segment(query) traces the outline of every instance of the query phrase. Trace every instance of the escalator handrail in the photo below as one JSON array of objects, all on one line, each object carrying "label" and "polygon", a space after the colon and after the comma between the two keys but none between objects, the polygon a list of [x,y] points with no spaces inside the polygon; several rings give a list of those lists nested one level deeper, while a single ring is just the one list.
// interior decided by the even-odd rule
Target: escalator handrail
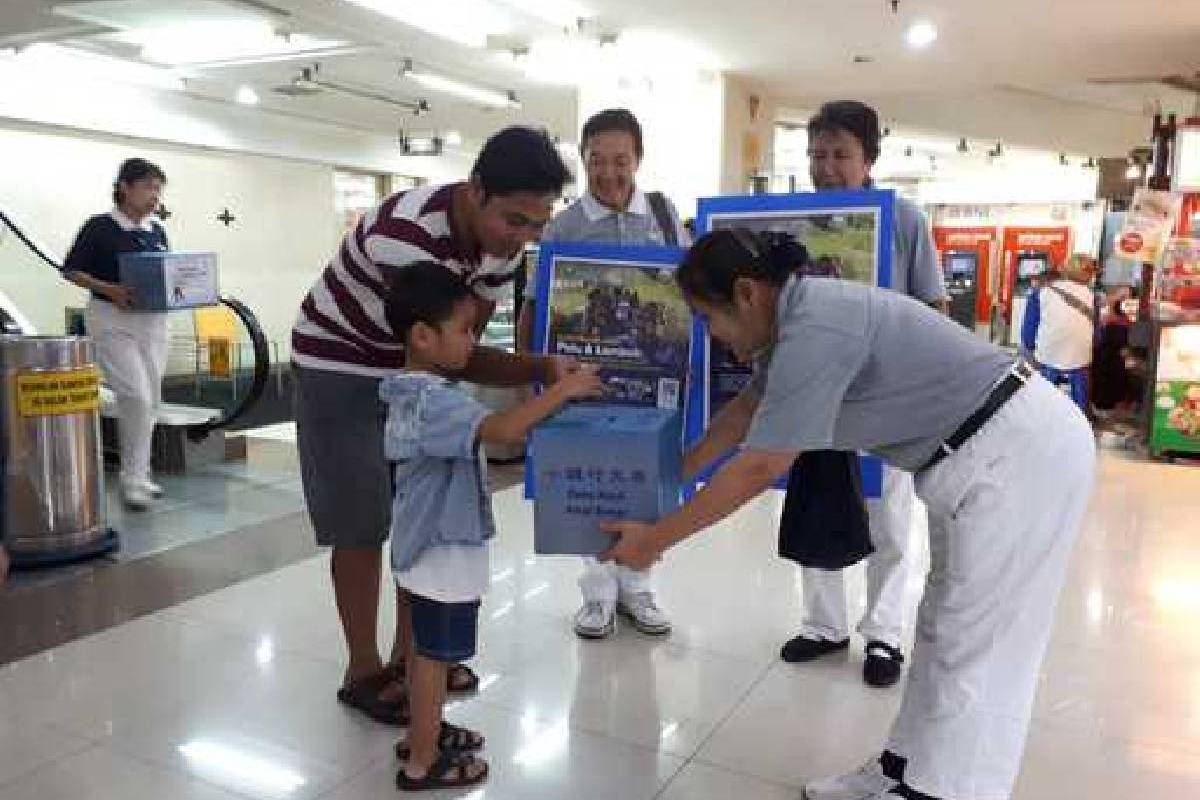
[{"label": "escalator handrail", "polygon": [[[245,304],[235,298],[221,297],[221,304],[229,308],[246,329],[254,351],[254,375],[249,389],[233,408],[215,419],[187,426],[187,438],[194,442],[201,441],[215,430],[228,428],[232,423],[246,414],[261,398],[270,377],[270,346],[256,316]],[[63,275],[63,266],[54,260],[25,233],[1,208],[0,220],[32,252],[53,269]]]}]

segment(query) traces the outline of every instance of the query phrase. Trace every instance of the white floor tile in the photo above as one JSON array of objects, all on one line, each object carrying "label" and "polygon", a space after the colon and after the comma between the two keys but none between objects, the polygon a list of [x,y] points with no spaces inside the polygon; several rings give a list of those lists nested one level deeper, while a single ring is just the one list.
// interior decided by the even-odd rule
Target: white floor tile
[{"label": "white floor tile", "polygon": [[[572,728],[564,717],[541,717],[532,712],[521,714],[476,701],[463,704],[448,716],[454,721],[478,729],[489,739],[482,757],[489,761],[490,775],[484,786],[474,791],[448,791],[424,795],[433,799],[455,797],[476,800],[615,800],[652,800],[684,764],[681,760],[646,749]],[[399,763],[387,756],[331,794],[328,800],[394,800],[397,794],[394,782]]]},{"label": "white floor tile", "polygon": [[795,788],[772,783],[753,777],[728,771],[699,762],[692,762],[683,768],[660,796],[660,800],[755,800],[797,800],[798,794]]},{"label": "white floor tile", "polygon": [[[142,762],[104,747],[97,747],[55,763],[11,784],[0,786],[0,800],[166,800],[239,800],[238,796],[191,777]],[[280,793],[273,796],[279,800],[284,800],[288,795]]]},{"label": "white floor tile", "polygon": [[[669,638],[647,639],[624,624],[612,640],[583,643],[570,629],[578,602],[578,559],[533,557],[531,515],[518,487],[498,494],[491,589],[482,608],[478,657],[471,662],[484,680],[479,696],[456,700],[446,713],[451,721],[477,726],[488,736],[493,776],[481,790],[446,797],[686,800],[796,798],[804,781],[853,769],[881,748],[902,691],[868,689],[861,680],[862,644],[856,637],[849,652],[804,665],[782,665],[777,652],[800,622],[799,570],[775,555],[778,496],[762,498],[736,517],[674,550],[654,571],[660,602],[676,624]],[[396,798],[392,745],[400,733],[369,722],[334,701],[345,653],[325,554],[0,669],[0,800],[134,798]],[[1064,587],[1015,800],[1200,797],[1200,632],[1200,545],[1194,520],[1200,515],[1200,477],[1194,469],[1140,463],[1105,455],[1099,486]],[[381,583],[380,648],[389,648],[395,622],[391,584]],[[276,490],[243,504],[248,512],[271,512],[291,501]],[[863,606],[863,571],[857,568],[846,579],[851,613]],[[919,567],[909,581],[914,606],[922,585]],[[280,462],[271,476],[294,481],[294,470]],[[917,564],[926,558],[917,538]]]}]

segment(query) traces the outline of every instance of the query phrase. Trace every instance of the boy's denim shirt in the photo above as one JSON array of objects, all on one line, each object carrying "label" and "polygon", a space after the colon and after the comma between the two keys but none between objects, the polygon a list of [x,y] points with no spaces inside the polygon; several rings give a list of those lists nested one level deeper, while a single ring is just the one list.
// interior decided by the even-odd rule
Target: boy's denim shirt
[{"label": "boy's denim shirt", "polygon": [[496,533],[478,436],[480,425],[490,412],[485,407],[441,377],[425,373],[403,373],[381,380],[380,395],[388,407],[384,444],[385,457],[395,464],[395,492],[392,507],[391,538],[392,569],[404,572],[414,564],[425,549],[435,546],[456,545],[481,546]]}]

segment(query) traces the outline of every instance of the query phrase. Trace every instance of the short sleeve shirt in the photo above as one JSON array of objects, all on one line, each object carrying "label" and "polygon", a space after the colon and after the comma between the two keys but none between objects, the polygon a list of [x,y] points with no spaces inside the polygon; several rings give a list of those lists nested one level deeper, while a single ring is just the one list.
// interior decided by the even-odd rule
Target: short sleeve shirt
[{"label": "short sleeve shirt", "polygon": [[922,303],[887,290],[834,279],[805,277],[789,279],[779,298],[776,342],[760,360],[758,372],[750,386],[761,398],[744,445],[751,449],[786,452],[828,449],[869,451],[900,469],[915,470],[924,464],[937,448],[982,403],[993,386],[1011,366],[1011,357]]},{"label": "short sleeve shirt", "polygon": [[[605,207],[590,194],[586,194],[551,220],[540,238],[542,242],[570,242],[625,245],[664,245],[667,238],[651,209],[647,195],[636,189],[627,210],[618,211]],[[679,247],[685,247],[691,242],[673,204],[666,198],[666,205]],[[532,271],[526,291],[526,297],[537,298],[537,268]]]},{"label": "short sleeve shirt", "polygon": [[937,302],[948,298],[943,272],[940,266],[929,225],[923,213],[916,204],[906,198],[897,195],[894,206],[894,231],[893,240],[892,289],[926,303]]},{"label": "short sleeve shirt", "polygon": [[[89,218],[78,233],[64,261],[64,271],[84,273],[104,282],[116,284],[120,282],[119,258],[122,254],[127,253],[168,250],[167,236],[160,222],[153,217],[147,217],[140,223],[135,223],[116,207],[112,211]],[[94,298],[107,301],[106,297],[96,292],[91,292]]]},{"label": "short sleeve shirt", "polygon": [[435,261],[464,279],[481,299],[495,301],[503,297],[521,264],[521,253],[508,260],[468,250],[454,233],[451,218],[454,194],[461,184],[420,187],[393,195],[367,214],[346,234],[340,246],[303,301],[292,331],[292,361],[301,367],[383,378],[400,370],[404,364],[403,345],[388,324],[384,308],[387,279],[397,271],[420,261]]}]

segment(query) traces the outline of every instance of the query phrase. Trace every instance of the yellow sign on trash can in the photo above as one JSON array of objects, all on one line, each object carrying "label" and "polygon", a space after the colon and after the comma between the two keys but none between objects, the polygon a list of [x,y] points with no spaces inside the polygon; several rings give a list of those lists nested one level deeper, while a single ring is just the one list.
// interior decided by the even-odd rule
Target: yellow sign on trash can
[{"label": "yellow sign on trash can", "polygon": [[27,417],[66,415],[96,411],[99,406],[100,373],[95,367],[81,368],[82,369],[23,372],[16,376],[16,391],[19,411],[22,416]]}]

